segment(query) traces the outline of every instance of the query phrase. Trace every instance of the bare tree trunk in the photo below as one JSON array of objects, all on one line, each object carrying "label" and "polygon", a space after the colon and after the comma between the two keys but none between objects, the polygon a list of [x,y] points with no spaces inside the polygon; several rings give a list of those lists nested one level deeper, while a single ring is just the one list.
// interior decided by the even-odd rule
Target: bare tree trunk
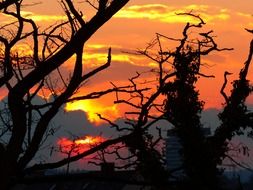
[{"label": "bare tree trunk", "polygon": [[14,163],[12,162],[11,164],[11,160],[7,158],[3,155],[0,160],[0,189],[2,190],[6,190],[10,188],[11,184],[11,177],[14,177],[16,173],[16,169],[15,167],[16,165],[14,161]]}]

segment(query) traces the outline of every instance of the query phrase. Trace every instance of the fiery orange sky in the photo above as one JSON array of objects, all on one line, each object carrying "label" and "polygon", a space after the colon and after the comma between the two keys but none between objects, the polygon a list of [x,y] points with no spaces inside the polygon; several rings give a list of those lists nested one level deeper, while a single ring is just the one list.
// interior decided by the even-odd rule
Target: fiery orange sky
[{"label": "fiery orange sky", "polygon": [[[134,50],[138,48],[145,48],[148,42],[154,38],[156,32],[173,37],[181,37],[181,31],[186,22],[194,22],[191,18],[175,16],[175,13],[192,11],[202,17],[207,23],[203,30],[207,31],[213,29],[216,36],[216,40],[220,47],[232,47],[235,51],[225,52],[214,52],[203,60],[211,67],[203,67],[203,73],[215,75],[215,79],[199,79],[198,86],[202,98],[206,103],[204,108],[209,108],[213,107],[220,108],[223,100],[219,93],[220,88],[223,82],[223,74],[226,70],[233,73],[229,80],[231,81],[237,77],[248,52],[248,47],[251,36],[249,33],[245,32],[244,28],[253,28],[253,19],[252,12],[253,2],[249,0],[247,1],[233,1],[232,3],[225,0],[203,1],[193,1],[185,0],[181,1],[153,0],[139,0],[137,1],[132,1],[97,32],[95,36],[90,40],[85,49],[84,62],[88,63],[87,67],[93,67],[100,63],[105,62],[107,54],[106,53],[107,47],[112,47],[112,66],[91,81],[89,85],[94,89],[102,89],[106,87],[107,81],[116,81],[121,82],[127,79],[134,74],[135,70],[146,70],[153,66],[151,61],[143,57],[133,56],[122,53],[122,51],[130,50]],[[115,114],[119,114],[119,112],[112,111],[111,113],[106,112],[115,118]],[[102,99],[100,106],[105,106]],[[90,113],[94,113],[94,108],[91,108]],[[97,108],[100,109],[98,102],[96,102]],[[80,107],[77,102],[76,108]],[[83,109],[89,112],[88,108]],[[253,76],[251,72],[248,76]]]},{"label": "fiery orange sky", "polygon": [[[118,13],[95,34],[87,43],[84,50],[84,68],[87,70],[106,62],[107,52],[108,47],[112,47],[112,64],[110,68],[90,80],[83,88],[79,90],[79,94],[85,94],[89,91],[96,90],[104,90],[110,86],[110,80],[117,84],[121,84],[133,75],[137,71],[145,71],[155,66],[150,60],[143,57],[126,54],[124,51],[132,51],[138,48],[145,48],[148,42],[153,39],[156,32],[172,37],[179,38],[182,36],[181,31],[186,22],[194,22],[193,18],[176,16],[175,13],[193,11],[193,13],[200,15],[207,23],[203,30],[207,31],[212,29],[217,37],[216,40],[220,47],[232,47],[235,51],[225,52],[214,52],[202,60],[211,67],[203,67],[203,73],[215,75],[215,79],[199,79],[198,86],[202,98],[206,103],[204,108],[209,108],[213,107],[220,108],[222,101],[219,91],[223,81],[223,74],[226,70],[233,73],[229,80],[236,78],[248,53],[248,46],[251,36],[249,33],[245,32],[244,28],[253,28],[253,18],[252,14],[253,0],[235,0],[231,1],[225,0],[207,0],[203,1],[191,0],[182,0],[178,1],[174,0],[133,0]],[[100,123],[95,113],[100,113],[104,116],[113,119],[118,118],[124,110],[113,104],[114,96],[108,96],[98,100],[91,100],[68,104],[65,109],[69,111],[74,110],[81,109],[88,114],[88,119],[94,123]],[[47,26],[57,21],[65,19],[64,13],[57,1],[45,0],[39,5],[25,7],[22,14],[39,22],[42,27]],[[86,14],[86,18],[89,19],[93,9],[80,1],[75,1],[80,10],[86,8],[82,11]],[[63,66],[67,70],[71,68],[72,63],[70,61]],[[6,18],[0,17],[2,23]],[[252,77],[252,72],[248,75]],[[24,51],[28,51],[23,47]]]}]

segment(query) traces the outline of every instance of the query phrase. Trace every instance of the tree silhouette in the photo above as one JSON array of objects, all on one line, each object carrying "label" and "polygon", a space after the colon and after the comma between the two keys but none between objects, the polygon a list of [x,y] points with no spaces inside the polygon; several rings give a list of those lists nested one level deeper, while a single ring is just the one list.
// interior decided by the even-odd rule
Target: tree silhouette
[{"label": "tree silhouette", "polygon": [[[71,98],[79,87],[91,77],[109,67],[111,62],[111,49],[108,50],[108,57],[106,63],[88,72],[83,71],[82,62],[83,48],[88,39],[119,10],[130,0],[101,0],[92,2],[87,1],[96,11],[95,15],[87,22],[83,19],[83,13],[78,11],[71,0],[64,0],[60,2],[68,19],[41,32],[35,21],[26,18],[21,15],[22,1],[16,0],[0,1],[0,11],[16,20],[0,27],[1,32],[0,41],[0,87],[7,89],[8,94],[6,103],[1,110],[0,153],[0,189],[7,189],[11,182],[11,178],[21,176],[32,171],[59,167],[68,164],[101,150],[104,161],[106,154],[114,155],[118,160],[128,161],[117,168],[125,168],[134,167],[143,177],[157,189],[167,188],[168,179],[173,175],[173,171],[167,172],[164,167],[165,161],[159,149],[162,138],[162,129],[156,126],[163,120],[171,124],[182,143],[183,169],[187,176],[185,183],[186,187],[198,189],[221,189],[219,178],[222,172],[219,168],[225,158],[229,156],[229,143],[234,135],[244,134],[246,128],[252,128],[252,113],[247,108],[245,101],[253,89],[247,79],[247,75],[253,52],[253,41],[251,42],[249,55],[241,72],[238,80],[233,82],[233,88],[229,96],[224,92],[229,72],[224,72],[224,83],[221,89],[221,94],[225,100],[224,109],[219,115],[221,122],[212,136],[206,138],[201,130],[203,126],[199,119],[205,103],[199,99],[199,93],[195,85],[200,77],[214,77],[199,72],[202,65],[201,58],[213,51],[219,51],[232,50],[228,48],[219,49],[212,35],[213,31],[198,33],[197,38],[190,38],[190,30],[202,28],[205,23],[200,17],[190,13],[182,13],[177,15],[187,15],[195,18],[199,22],[195,24],[187,23],[182,32],[182,38],[177,39],[158,34],[145,50],[138,50],[137,54],[146,56],[157,64],[157,68],[147,73],[156,78],[150,81],[140,78],[146,73],[139,73],[130,79],[128,86],[118,87],[113,84],[113,88],[98,92],[94,92],[78,97]],[[125,119],[123,124],[118,124],[98,114],[101,119],[107,122],[118,131],[118,138],[107,140],[78,154],[73,155],[67,151],[67,158],[51,163],[38,163],[34,165],[29,165],[50,132],[49,123],[65,103],[80,100],[97,98],[114,91],[116,95],[115,104],[125,104],[130,108],[125,113]],[[74,57],[75,61],[72,72],[68,80],[62,75],[60,69],[62,64]],[[45,89],[49,90],[53,97],[50,101],[38,105],[33,102],[37,95]],[[14,49],[27,39],[31,40],[31,47],[32,53],[24,56]],[[164,39],[178,42],[178,46],[173,50],[167,50],[162,43]],[[128,156],[123,156],[121,150],[126,148],[130,151]],[[157,136],[150,132],[153,127],[157,127]],[[128,99],[122,98],[120,93],[128,94]],[[106,150],[109,146],[117,144],[113,150]],[[51,76],[56,73],[60,84]]]},{"label": "tree silhouette", "polygon": [[[69,101],[99,97],[116,89],[111,89],[101,92],[95,92],[82,97],[76,97],[76,99],[70,99],[71,97],[82,84],[97,73],[109,67],[111,60],[111,49],[109,49],[107,62],[104,64],[87,73],[83,71],[82,64],[83,47],[87,40],[105,23],[130,0],[123,0],[99,1],[92,7],[98,7],[96,12],[92,18],[86,22],[83,18],[83,14],[75,8],[75,4],[70,0],[60,1],[66,15],[67,20],[57,24],[50,26],[44,31],[40,31],[40,29],[35,21],[22,16],[21,12],[24,5],[22,0],[7,0],[0,2],[0,6],[1,14],[11,17],[10,23],[0,26],[1,34],[0,38],[1,50],[1,64],[0,87],[8,89],[8,93],[6,109],[8,114],[2,114],[2,118],[0,150],[0,178],[1,180],[0,189],[5,189],[9,185],[11,176],[17,176],[22,174],[30,161],[33,159],[49,130],[49,123],[56,114],[63,104]],[[54,97],[52,101],[38,105],[34,105],[33,100],[43,89],[49,89]],[[59,68],[62,64],[74,56],[75,60],[74,66],[70,78],[67,80],[62,76]],[[30,44],[32,53],[27,55],[22,55],[16,50],[19,44],[26,40],[31,40]],[[59,85],[49,76],[54,72],[58,72],[60,83]],[[50,167],[67,164],[63,161]],[[33,119],[36,112],[36,120]],[[5,120],[8,115],[9,121]]]},{"label": "tree silhouette", "polygon": [[[126,112],[126,115],[136,116],[137,120],[129,123],[133,128],[133,132],[138,136],[125,142],[133,154],[145,165],[142,156],[150,145],[152,145],[150,151],[155,149],[153,145],[160,139],[152,139],[153,135],[148,132],[149,128],[155,126],[159,120],[167,120],[173,127],[175,132],[180,139],[182,144],[183,169],[187,176],[185,180],[185,188],[200,189],[218,189],[222,188],[222,184],[221,175],[223,170],[221,168],[223,160],[227,157],[237,164],[241,165],[229,156],[229,143],[233,136],[244,134],[246,128],[252,128],[252,114],[247,108],[245,101],[251,92],[252,88],[247,79],[247,75],[252,56],[253,46],[251,41],[249,54],[244,66],[239,75],[239,79],[233,82],[233,88],[229,97],[224,92],[227,82],[227,76],[229,72],[224,72],[224,83],[221,89],[221,94],[225,100],[224,109],[219,115],[221,122],[213,135],[206,137],[203,132],[203,126],[200,120],[200,115],[203,110],[204,101],[199,100],[199,93],[195,86],[200,76],[210,78],[214,76],[201,73],[200,71],[202,64],[201,57],[208,55],[211,51],[220,51],[233,50],[230,48],[219,48],[212,35],[213,31],[202,32],[196,37],[191,38],[191,32],[193,29],[202,28],[205,23],[200,17],[191,13],[180,13],[179,15],[186,15],[191,16],[200,21],[196,24],[187,23],[183,31],[183,37],[178,39],[165,36],[161,34],[157,34],[155,39],[143,50],[139,50],[137,54],[146,56],[157,64],[157,69],[153,69],[149,72],[155,75],[156,79],[152,82],[143,80],[144,82],[137,81],[141,74],[139,74],[131,81],[135,87],[135,93],[127,100],[117,100],[116,103],[125,103],[137,111]],[[159,176],[159,183],[163,183],[158,171],[150,168],[146,165],[142,176],[150,177],[154,180],[155,176]],[[175,41],[180,44],[174,50],[168,50],[163,44],[164,40]],[[142,92],[138,92],[138,86],[145,84],[150,88]],[[148,155],[161,163],[157,168],[164,167],[161,158]]]}]

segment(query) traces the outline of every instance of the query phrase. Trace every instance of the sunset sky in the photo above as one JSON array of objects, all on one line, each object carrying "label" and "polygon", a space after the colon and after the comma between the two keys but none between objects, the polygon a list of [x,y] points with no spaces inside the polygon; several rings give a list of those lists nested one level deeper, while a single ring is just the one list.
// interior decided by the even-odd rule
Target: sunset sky
[{"label": "sunset sky", "polygon": [[[110,80],[116,84],[121,84],[134,75],[136,71],[142,72],[150,70],[154,66],[153,62],[144,57],[123,53],[126,51],[132,51],[146,47],[148,42],[152,40],[157,32],[167,36],[178,38],[182,37],[181,32],[186,22],[194,21],[190,17],[176,16],[175,13],[184,12],[192,12],[201,16],[207,24],[202,30],[197,30],[193,32],[197,32],[214,30],[215,39],[221,48],[224,47],[234,48],[234,51],[214,52],[203,59],[207,66],[203,68],[202,72],[206,74],[215,75],[215,79],[200,79],[197,85],[200,91],[201,98],[206,102],[205,108],[221,108],[222,98],[219,93],[220,88],[223,82],[223,74],[225,70],[233,73],[229,80],[236,78],[247,56],[249,43],[252,36],[243,29],[246,28],[253,29],[253,18],[252,14],[253,0],[247,0],[242,1],[236,0],[231,1],[225,0],[207,0],[203,1],[183,0],[178,1],[174,0],[132,0],[94,35],[85,46],[84,51],[84,68],[88,70],[106,62],[108,48],[112,46],[112,63],[110,68],[90,80],[83,88],[79,90],[79,94],[84,94],[88,91],[99,90],[104,90],[110,86]],[[22,14],[37,21],[41,28],[47,27],[53,23],[66,19],[63,11],[58,1],[44,0],[41,4],[25,7]],[[113,104],[114,96],[108,96],[100,100],[92,101],[85,101],[66,105],[66,111],[82,109],[88,114],[89,121],[96,123],[96,113],[101,113],[105,116],[116,120],[124,110]],[[94,11],[90,6],[82,1],[74,1],[79,10],[80,9],[84,14],[87,21]],[[67,74],[72,65],[71,60],[63,67],[63,73]],[[0,21],[6,20],[7,18],[0,17]],[[251,72],[248,76],[253,76]],[[253,104],[253,100],[248,101]],[[23,51],[26,51],[25,46]]]},{"label": "sunset sky", "polygon": [[[160,0],[133,0],[98,31],[88,42],[85,48],[84,60],[87,64],[86,67],[92,67],[105,62],[107,57],[106,51],[108,47],[112,47],[112,64],[110,68],[100,74],[87,85],[94,89],[101,89],[109,85],[108,81],[124,81],[134,75],[135,71],[142,71],[149,70],[153,65],[151,61],[143,57],[137,56],[133,56],[123,53],[125,51],[130,51],[143,48],[154,38],[156,32],[172,37],[180,38],[182,29],[187,21],[192,21],[185,17],[176,16],[175,13],[192,11],[202,17],[207,23],[203,30],[204,31],[214,30],[215,39],[221,48],[224,47],[234,48],[234,51],[226,52],[213,52],[203,60],[211,67],[203,67],[203,73],[215,75],[215,79],[200,79],[198,85],[202,99],[206,102],[205,108],[221,108],[222,99],[219,93],[220,88],[223,82],[223,74],[226,70],[234,74],[229,78],[231,80],[237,76],[247,56],[249,43],[252,37],[249,33],[245,32],[244,28],[253,28],[253,19],[252,12],[253,2],[249,0],[243,2],[238,0],[234,1],[220,0],[195,1],[187,0],[176,1]],[[107,107],[112,110],[112,115],[118,114],[115,107],[112,109],[102,101],[100,103],[103,107]],[[88,112],[89,105],[95,104],[99,110],[98,102],[85,102],[86,108]],[[250,72],[249,76],[253,76]],[[194,32],[201,32],[197,30]]]},{"label": "sunset sky", "polygon": [[[2,84],[0,91],[0,123],[3,127],[0,131],[0,151],[7,154],[0,161],[1,166],[12,166],[7,173],[7,178],[33,164],[57,162],[57,167],[64,163],[70,163],[69,157],[75,155],[81,159],[70,164],[73,168],[95,169],[87,163],[94,159],[97,163],[114,161],[119,166],[129,162],[141,163],[143,155],[158,157],[152,148],[165,155],[163,150],[169,137],[168,130],[180,127],[179,134],[186,149],[183,153],[188,164],[193,160],[188,155],[188,142],[196,144],[195,137],[201,141],[200,146],[194,146],[193,154],[197,151],[220,146],[220,151],[204,151],[205,155],[212,155],[214,159],[208,163],[214,164],[213,160],[218,160],[218,155],[222,160],[226,153],[232,156],[234,149],[248,144],[250,153],[236,157],[238,161],[253,166],[253,145],[250,133],[239,135],[247,120],[236,130],[237,121],[230,120],[237,112],[230,112],[235,106],[230,107],[222,116],[225,95],[221,95],[220,90],[224,82],[224,71],[231,72],[225,91],[229,97],[234,79],[238,79],[238,75],[248,57],[250,43],[253,35],[244,29],[253,30],[253,0],[132,0],[91,36],[89,37],[117,8],[119,0],[108,0],[108,10],[94,9],[98,5],[99,0],[23,0],[16,4],[12,4],[0,13],[0,60]],[[218,44],[219,49],[225,48],[225,51],[212,51],[208,55],[201,57],[201,68],[199,72],[192,70],[198,79],[196,89],[199,93],[199,104],[194,93],[180,101],[183,93],[192,89],[187,87],[182,91],[179,83],[171,83],[177,76],[174,61],[176,49],[184,36],[183,31],[187,23],[198,24],[201,19],[206,23],[203,27],[191,27],[187,34],[189,37],[180,52],[199,49],[203,51]],[[172,55],[162,64],[162,73],[156,61],[139,54],[154,41],[159,33],[162,37],[161,46],[165,53],[160,53],[157,43],[148,51],[159,56]],[[97,98],[73,101],[75,98],[105,91],[109,89],[118,90]],[[253,97],[251,92],[246,101],[249,111],[253,111]],[[70,1],[74,4],[78,12],[83,16],[84,22],[79,19],[71,8]],[[211,134],[205,139],[201,137],[202,128],[210,128]],[[249,67],[248,77],[253,87],[253,61]],[[108,61],[108,52],[112,52],[110,66],[104,70],[100,70]],[[189,110],[181,107],[186,100],[190,102],[185,107],[192,106]],[[244,119],[243,111],[239,109],[239,117]],[[186,121],[180,123],[182,115],[187,117]],[[174,74],[169,78],[158,80],[170,74]],[[215,45],[205,34],[211,35]],[[181,59],[176,59],[177,63],[186,63]],[[158,90],[158,94],[154,99],[150,98]],[[121,158],[116,160],[117,153],[121,154]],[[35,22],[36,26],[30,23],[29,18]],[[200,100],[205,103],[203,111]],[[90,24],[85,24],[96,15]],[[82,58],[80,53],[84,41]],[[120,91],[124,87],[129,93]],[[190,127],[190,131],[184,127],[196,124]],[[233,150],[229,150],[232,145],[236,145]],[[143,161],[148,164],[151,158]],[[147,102],[152,102],[147,106],[143,106]],[[218,127],[217,134],[212,134]],[[136,75],[135,81],[130,80]],[[224,158],[223,163],[229,163]],[[177,90],[168,92],[172,88]],[[193,114],[186,115],[193,110]],[[68,161],[58,162],[63,159]]]}]

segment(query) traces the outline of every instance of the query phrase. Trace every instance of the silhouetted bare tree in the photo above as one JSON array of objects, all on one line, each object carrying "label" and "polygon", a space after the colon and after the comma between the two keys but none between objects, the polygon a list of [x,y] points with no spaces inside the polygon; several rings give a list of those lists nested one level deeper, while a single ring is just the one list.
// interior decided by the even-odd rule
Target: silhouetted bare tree
[{"label": "silhouetted bare tree", "polygon": [[[174,127],[176,133],[181,140],[183,148],[182,153],[184,162],[183,167],[189,178],[192,188],[204,188],[208,187],[211,189],[217,188],[217,179],[216,179],[218,171],[216,167],[217,166],[210,155],[209,149],[206,148],[207,140],[206,140],[202,131],[202,125],[200,122],[200,115],[203,108],[204,102],[198,99],[199,92],[194,88],[199,76],[206,77],[214,77],[200,73],[201,63],[201,57],[207,55],[213,51],[218,51],[231,50],[226,48],[222,49],[219,49],[212,36],[212,31],[205,33],[200,33],[197,40],[190,39],[189,32],[194,28],[201,28],[205,23],[200,17],[187,12],[186,15],[189,15],[199,20],[199,23],[195,24],[187,23],[183,31],[183,38],[181,39],[170,38],[159,34],[157,34],[157,39],[147,48],[153,48],[155,42],[159,46],[157,56],[152,56],[147,49],[140,53],[142,53],[158,63],[160,69],[159,74],[160,77],[161,93],[167,96],[166,102],[163,108],[164,112],[163,117],[167,119]],[[164,51],[161,43],[162,38],[179,42],[179,46],[175,50],[169,51]],[[164,72],[167,64],[173,72],[173,80],[167,80],[169,77],[165,77],[167,81],[162,78]],[[161,84],[164,81],[163,86]]]},{"label": "silhouetted bare tree", "polygon": [[[137,51],[137,54],[146,56],[157,64],[157,69],[152,69],[151,74],[155,74],[156,80],[140,82],[140,74],[130,80],[134,87],[135,93],[132,93],[128,100],[118,100],[114,103],[123,103],[128,105],[136,111],[126,112],[127,117],[129,115],[135,118],[134,120],[129,119],[127,123],[133,132],[133,139],[126,139],[125,144],[136,157],[135,164],[145,178],[154,182],[158,175],[158,183],[162,184],[167,175],[164,169],[161,157],[156,154],[155,145],[160,139],[154,139],[153,135],[148,132],[149,128],[156,125],[157,121],[166,120],[173,125],[175,131],[182,143],[183,168],[187,175],[186,183],[188,188],[203,189],[222,189],[220,181],[222,170],[220,167],[224,159],[227,158],[233,159],[229,156],[229,143],[234,135],[244,134],[246,128],[252,128],[252,114],[247,108],[245,101],[252,89],[247,78],[248,69],[252,58],[253,46],[251,42],[249,55],[242,70],[240,71],[239,79],[233,82],[233,88],[229,97],[224,92],[227,82],[227,76],[230,72],[224,72],[225,80],[221,89],[221,93],[225,100],[224,109],[220,114],[221,125],[216,129],[215,133],[211,136],[206,137],[203,132],[203,126],[200,120],[200,115],[203,109],[204,102],[199,99],[199,93],[195,86],[200,76],[209,78],[214,76],[201,73],[200,71],[202,64],[201,57],[205,56],[214,51],[218,51],[233,50],[230,48],[219,48],[212,35],[213,31],[201,32],[198,37],[191,38],[191,30],[198,28],[202,28],[205,23],[200,17],[189,13],[182,13],[181,15],[189,15],[200,21],[196,24],[187,23],[183,31],[183,37],[178,39],[165,36],[161,34],[157,34],[155,39],[150,43],[146,49]],[[169,41],[176,41],[180,44],[173,50],[169,50],[162,45],[165,39]],[[146,85],[150,88],[141,92],[138,90],[140,85]],[[155,169],[149,165],[151,159],[153,163],[160,162]],[[167,97],[164,100],[163,94]]]},{"label": "silhouetted bare tree", "polygon": [[[77,97],[74,99],[70,99],[73,94],[84,82],[109,66],[111,61],[111,49],[109,49],[107,62],[89,72],[83,71],[82,63],[83,49],[84,45],[89,38],[118,11],[130,0],[119,0],[101,1],[92,2],[93,7],[97,7],[97,10],[93,17],[87,22],[83,19],[83,13],[75,8],[75,4],[70,0],[62,0],[61,4],[66,14],[67,20],[49,27],[42,32],[34,20],[25,17],[21,14],[23,6],[23,0],[6,0],[0,2],[0,6],[1,14],[9,17],[10,23],[1,25],[0,48],[1,46],[0,75],[0,87],[7,89],[8,93],[7,103],[1,114],[2,122],[1,130],[0,155],[0,189],[5,189],[9,185],[10,177],[21,174],[36,154],[49,129],[49,123],[61,107],[65,102],[81,99],[94,98],[115,90],[111,89],[101,92],[95,92],[82,97]],[[37,105],[31,103],[37,94],[45,89],[49,89],[54,97],[52,101]],[[61,75],[60,66],[74,55],[75,61],[74,66],[70,78],[67,80]],[[23,55],[17,50],[19,44],[27,40],[30,41],[31,52]],[[43,165],[44,168],[51,167],[58,167],[69,162],[64,160],[55,164]],[[54,72],[58,73],[60,82],[56,84],[56,81],[49,76]],[[80,158],[80,154],[79,157],[70,158],[76,160]],[[108,141],[107,144],[113,143],[115,141]],[[35,112],[38,117],[34,120]],[[91,149],[90,153],[96,151]],[[33,168],[39,168],[39,165]]]},{"label": "silhouetted bare tree", "polygon": [[[41,31],[34,21],[21,16],[22,1],[16,0],[0,1],[0,11],[16,20],[0,27],[1,32],[0,41],[0,87],[7,89],[8,93],[7,102],[1,110],[0,153],[0,178],[2,182],[0,188],[5,189],[9,187],[11,177],[18,176],[30,171],[60,167],[101,150],[103,161],[106,154],[115,155],[117,159],[128,161],[117,168],[126,168],[135,166],[137,171],[149,182],[159,189],[164,188],[170,173],[165,171],[163,158],[158,148],[162,138],[161,128],[157,128],[157,137],[150,133],[150,128],[157,126],[160,120],[165,120],[172,124],[183,145],[183,166],[188,178],[188,187],[206,189],[219,189],[219,167],[229,151],[228,143],[235,134],[242,134],[247,127],[252,127],[252,113],[248,111],[244,101],[253,90],[247,79],[248,69],[253,55],[253,42],[251,42],[249,55],[244,67],[241,71],[238,80],[234,81],[231,95],[227,96],[224,92],[227,82],[228,71],[224,74],[225,80],[221,93],[225,100],[224,111],[219,115],[222,123],[211,137],[205,137],[202,132],[202,125],[200,121],[200,115],[203,109],[204,102],[199,99],[199,93],[195,86],[199,77],[214,77],[200,73],[201,63],[201,57],[207,55],[213,51],[231,50],[226,48],[218,48],[211,31],[199,33],[195,40],[190,39],[190,30],[200,28],[206,23],[199,17],[190,13],[185,14],[200,21],[196,24],[187,23],[183,31],[183,37],[178,39],[157,34],[155,38],[145,50],[138,50],[137,54],[146,56],[157,64],[156,69],[152,69],[148,74],[153,74],[155,80],[143,81],[139,73],[134,77],[129,79],[130,85],[123,87],[116,87],[103,91],[95,92],[79,97],[71,98],[78,88],[91,77],[108,67],[111,61],[111,49],[109,49],[107,63],[87,73],[83,71],[82,62],[83,48],[86,41],[106,22],[130,0],[112,0],[86,1],[97,10],[95,14],[87,23],[83,18],[82,12],[78,11],[71,0],[62,0],[61,4],[66,14],[67,20]],[[107,140],[85,151],[72,156],[69,152],[67,158],[51,163],[36,164],[28,167],[29,162],[33,159],[42,143],[47,136],[50,122],[64,104],[71,101],[97,98],[112,92],[116,92],[115,104],[127,104],[130,109],[125,114],[124,125],[115,123],[99,114],[100,119],[106,121],[119,132],[119,137]],[[70,79],[66,80],[60,71],[60,67],[72,57],[76,58]],[[33,102],[38,93],[46,89],[50,91],[54,98],[48,102],[36,105]],[[32,53],[28,55],[22,55],[14,49],[26,39],[31,40]],[[162,46],[162,39],[179,42],[177,48],[169,51]],[[55,82],[51,75],[54,71],[57,74],[61,84]],[[120,150],[129,148],[129,156],[123,156]],[[130,99],[120,98],[120,92],[128,94]],[[113,150],[106,150],[107,146],[117,144]],[[153,51],[154,46],[158,47],[157,52]]]}]

